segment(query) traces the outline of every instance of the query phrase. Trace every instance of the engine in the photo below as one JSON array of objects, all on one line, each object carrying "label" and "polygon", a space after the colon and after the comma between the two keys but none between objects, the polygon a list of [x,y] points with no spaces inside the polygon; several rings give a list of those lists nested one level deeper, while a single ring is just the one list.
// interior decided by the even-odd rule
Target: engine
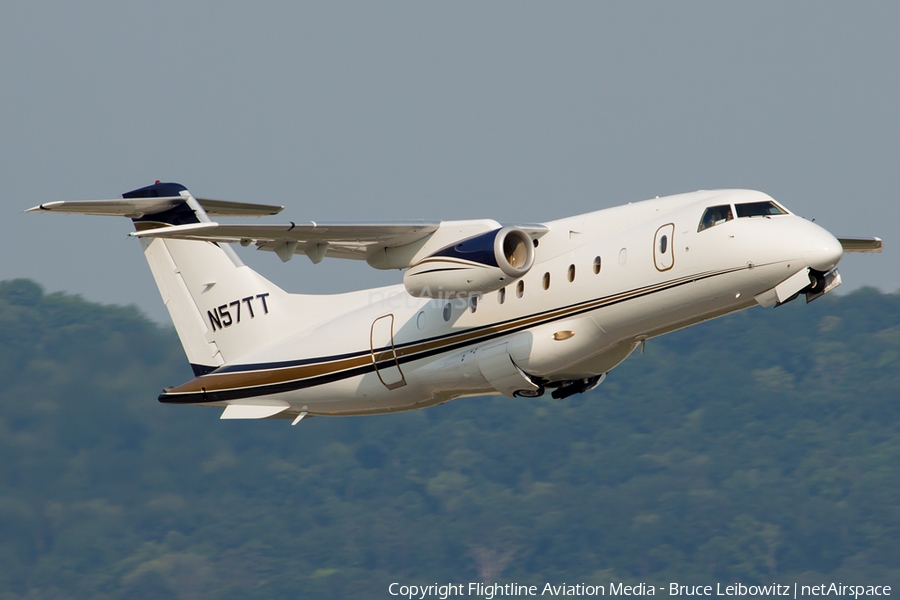
[{"label": "engine", "polygon": [[494,291],[525,275],[534,264],[534,242],[527,233],[514,227],[505,227],[468,238],[438,250],[410,267],[404,275],[404,285],[410,294],[417,297],[442,298],[466,296]]}]

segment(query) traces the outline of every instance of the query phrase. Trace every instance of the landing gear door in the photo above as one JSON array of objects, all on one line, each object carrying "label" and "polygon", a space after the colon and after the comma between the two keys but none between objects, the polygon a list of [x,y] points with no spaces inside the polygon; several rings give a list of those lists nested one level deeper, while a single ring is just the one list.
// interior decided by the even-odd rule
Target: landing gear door
[{"label": "landing gear door", "polygon": [[486,348],[479,348],[477,352],[479,369],[487,381],[500,393],[510,397],[522,396],[527,397],[537,397],[543,393],[543,388],[537,384],[514,363],[507,350],[507,343]]},{"label": "landing gear door", "polygon": [[405,386],[406,382],[397,360],[393,340],[393,324],[394,318],[392,314],[378,318],[374,321],[371,329],[370,342],[371,353],[376,373],[383,384],[390,390],[396,389]]},{"label": "landing gear door", "polygon": [[670,223],[662,226],[656,231],[654,242],[654,261],[656,269],[661,272],[671,269],[674,265],[674,224]]}]

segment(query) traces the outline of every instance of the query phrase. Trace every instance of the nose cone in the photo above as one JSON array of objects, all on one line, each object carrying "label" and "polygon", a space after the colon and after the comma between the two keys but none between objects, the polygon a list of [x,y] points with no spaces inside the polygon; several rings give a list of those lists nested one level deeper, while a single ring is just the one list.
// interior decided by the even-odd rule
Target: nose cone
[{"label": "nose cone", "polygon": [[826,272],[834,268],[841,260],[843,253],[842,245],[830,232],[812,223],[808,223],[808,227],[804,237],[805,253],[809,267],[819,271]]}]

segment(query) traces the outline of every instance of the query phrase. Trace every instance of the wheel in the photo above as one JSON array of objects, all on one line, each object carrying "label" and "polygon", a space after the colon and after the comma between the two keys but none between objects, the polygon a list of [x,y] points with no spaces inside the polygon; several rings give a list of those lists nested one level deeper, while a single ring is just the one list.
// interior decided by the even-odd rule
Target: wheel
[{"label": "wheel", "polygon": [[516,397],[533,398],[542,396],[544,394],[545,390],[543,386],[539,386],[538,389],[534,390],[529,389],[517,390],[512,394]]}]

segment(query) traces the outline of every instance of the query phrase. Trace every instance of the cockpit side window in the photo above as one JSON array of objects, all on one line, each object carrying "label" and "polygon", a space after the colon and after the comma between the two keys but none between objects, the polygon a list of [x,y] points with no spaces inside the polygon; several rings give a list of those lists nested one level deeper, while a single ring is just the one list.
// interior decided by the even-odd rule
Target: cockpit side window
[{"label": "cockpit side window", "polygon": [[768,201],[756,202],[736,205],[736,210],[738,218],[767,216],[788,214],[784,210],[777,206],[774,202]]},{"label": "cockpit side window", "polygon": [[704,213],[698,228],[698,232],[733,219],[734,219],[730,205],[721,205],[721,206],[708,207]]}]

